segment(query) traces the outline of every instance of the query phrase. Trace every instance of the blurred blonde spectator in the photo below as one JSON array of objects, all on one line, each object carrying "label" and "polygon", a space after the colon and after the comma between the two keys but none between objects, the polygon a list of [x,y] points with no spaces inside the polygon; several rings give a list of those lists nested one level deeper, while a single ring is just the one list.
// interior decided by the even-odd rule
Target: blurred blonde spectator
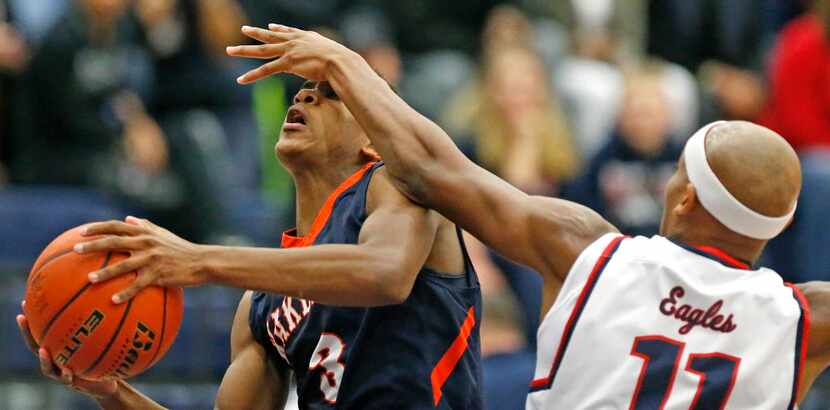
[{"label": "blurred blonde spectator", "polygon": [[523,5],[533,12],[548,16],[561,23],[567,28],[573,54],[585,58],[616,63],[636,61],[643,55],[645,40],[646,15],[647,1],[643,0],[566,0],[562,1],[524,0]]},{"label": "blurred blonde spectator", "polygon": [[545,194],[555,192],[557,185],[577,173],[580,161],[562,112],[548,82],[548,73],[539,56],[530,48],[513,46],[488,53],[482,72],[481,86],[468,89],[452,103],[445,122],[463,134],[471,135],[474,146],[474,155],[480,164],[490,169],[521,189],[534,193]]},{"label": "blurred blonde spectator", "polygon": [[519,9],[514,6],[508,5],[502,5],[493,8],[489,14],[482,33],[483,59],[491,58],[493,54],[501,50],[517,47],[526,46],[533,43],[534,38],[533,28],[527,16]]},{"label": "blurred blonde spectator", "polygon": [[661,204],[666,183],[672,174],[680,149],[671,136],[671,113],[667,105],[667,100],[663,78],[665,66],[657,62],[626,69],[622,104],[617,123],[617,128],[608,141],[591,160],[586,173],[565,188],[564,197],[586,205],[597,211],[627,234],[636,235],[652,235],[658,232],[661,218]]}]

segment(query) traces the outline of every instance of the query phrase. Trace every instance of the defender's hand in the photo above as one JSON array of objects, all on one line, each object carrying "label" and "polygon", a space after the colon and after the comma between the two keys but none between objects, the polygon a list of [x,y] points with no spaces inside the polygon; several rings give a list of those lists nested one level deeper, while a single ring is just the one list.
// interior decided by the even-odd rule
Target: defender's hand
[{"label": "defender's hand", "polygon": [[152,285],[185,287],[202,285],[208,280],[200,267],[201,257],[201,247],[179,237],[165,229],[157,226],[146,220],[127,216],[126,222],[114,221],[95,223],[88,225],[82,235],[87,236],[102,236],[91,241],[77,244],[74,249],[77,253],[118,251],[130,253],[130,257],[120,262],[89,274],[89,280],[94,283],[102,281],[130,272],[137,272],[137,277],[129,287],[113,296],[113,303],[122,303],[133,297],[143,288]]},{"label": "defender's hand", "polygon": [[242,26],[242,33],[247,36],[264,44],[258,45],[228,47],[226,51],[229,56],[276,60],[264,64],[257,68],[249,71],[236,80],[241,84],[248,84],[278,73],[291,73],[312,81],[325,81],[327,68],[334,57],[339,56],[353,54],[353,52],[344,46],[313,31],[307,31],[276,24],[269,24],[269,30],[246,26]]},{"label": "defender's hand", "polygon": [[[40,364],[40,368],[43,375],[53,380],[82,393],[97,398],[103,398],[115,394],[118,388],[116,380],[107,380],[95,381],[83,379],[79,377],[75,377],[69,369],[57,367],[52,360],[51,356],[47,350],[38,346],[29,329],[28,322],[25,316],[21,314],[16,316],[16,320],[21,336],[29,349],[37,356]],[[23,301],[21,308],[25,303]]]}]

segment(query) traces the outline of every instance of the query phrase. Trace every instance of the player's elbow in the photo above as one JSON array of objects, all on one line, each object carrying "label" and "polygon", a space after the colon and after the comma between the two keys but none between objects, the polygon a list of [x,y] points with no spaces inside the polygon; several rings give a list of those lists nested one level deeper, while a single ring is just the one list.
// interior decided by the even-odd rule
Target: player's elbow
[{"label": "player's elbow", "polygon": [[409,296],[413,287],[414,281],[409,278],[413,276],[398,264],[387,262],[376,263],[374,271],[369,278],[365,281],[366,289],[371,292],[371,299],[376,306],[397,305],[403,303]]}]

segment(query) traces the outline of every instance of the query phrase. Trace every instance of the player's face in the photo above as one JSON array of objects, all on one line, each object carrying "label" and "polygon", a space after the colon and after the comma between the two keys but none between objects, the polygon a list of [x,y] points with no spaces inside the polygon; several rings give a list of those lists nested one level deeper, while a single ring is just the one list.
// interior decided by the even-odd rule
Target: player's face
[{"label": "player's face", "polygon": [[685,163],[682,154],[677,163],[675,172],[667,183],[665,190],[664,206],[660,230],[660,235],[667,236],[671,235],[676,222],[677,217],[673,211],[683,199],[684,192],[688,183],[688,178],[685,171]]},{"label": "player's face", "polygon": [[329,162],[352,157],[368,144],[368,140],[359,125],[332,88],[327,82],[314,82],[306,81],[293,100],[294,104],[288,110],[276,147],[277,155],[283,159],[299,155],[310,156]]}]

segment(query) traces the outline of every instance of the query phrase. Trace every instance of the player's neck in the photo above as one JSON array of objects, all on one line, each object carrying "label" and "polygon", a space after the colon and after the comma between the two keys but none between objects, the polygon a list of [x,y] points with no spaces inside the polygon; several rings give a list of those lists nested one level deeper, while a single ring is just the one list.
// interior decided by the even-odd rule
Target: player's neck
[{"label": "player's neck", "polygon": [[722,233],[715,233],[696,230],[685,231],[670,236],[670,238],[693,246],[707,246],[716,248],[724,252],[731,257],[754,264],[756,263],[764,249],[764,242],[740,237],[736,235],[726,235]]},{"label": "player's neck", "polygon": [[326,200],[337,188],[342,183],[360,168],[356,165],[346,165],[342,166],[318,166],[308,170],[300,170],[292,173],[296,189],[296,217],[297,235],[302,236],[307,234],[316,217]]}]

